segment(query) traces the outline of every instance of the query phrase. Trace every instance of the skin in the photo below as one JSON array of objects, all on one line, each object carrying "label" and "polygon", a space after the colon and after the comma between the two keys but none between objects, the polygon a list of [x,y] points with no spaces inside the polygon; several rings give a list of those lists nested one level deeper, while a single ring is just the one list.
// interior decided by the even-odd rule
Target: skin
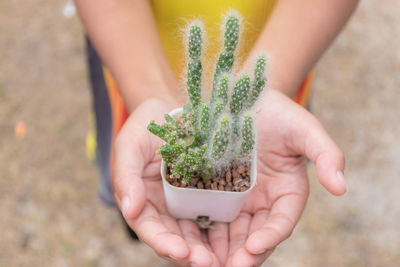
[{"label": "skin", "polygon": [[[152,97],[156,97],[175,105],[179,105],[172,96],[177,92],[178,84],[170,67],[162,48],[160,39],[158,35],[149,1],[143,0],[74,0],[81,19],[90,38],[101,57],[104,64],[111,72],[118,85],[121,94],[128,111],[130,113],[145,100]],[[140,42],[137,41],[140,35]]]},{"label": "skin", "polygon": [[[267,50],[270,56],[268,77],[271,89],[260,100],[257,112],[258,130],[258,182],[237,220],[229,224],[218,223],[206,234],[201,232],[194,223],[186,220],[176,220],[167,214],[159,173],[160,159],[155,153],[162,142],[145,129],[150,120],[162,121],[163,114],[168,113],[171,109],[183,105],[176,99],[177,83],[163,52],[154,21],[149,1],[139,0],[75,0],[79,14],[90,37],[104,62],[116,80],[128,110],[131,114],[118,136],[114,148],[115,155],[114,176],[112,183],[116,201],[130,227],[137,233],[141,240],[154,249],[156,253],[176,264],[184,266],[194,262],[198,266],[258,266],[270,255],[275,247],[289,236],[300,217],[305,205],[308,194],[308,186],[306,170],[306,156],[316,164],[318,179],[333,195],[341,195],[346,191],[342,173],[344,166],[343,154],[326,133],[321,125],[312,115],[288,98],[294,96],[300,84],[349,18],[357,4],[357,0],[281,0],[278,4],[241,70],[252,70],[253,57],[261,50]],[[142,41],[137,42],[138,35]]]},{"label": "skin", "polygon": [[[315,117],[307,111],[276,90],[270,90],[262,97],[257,113],[258,127],[258,180],[238,218],[231,223],[216,223],[214,230],[209,230],[207,236],[203,236],[195,224],[188,220],[178,220],[170,216],[167,211],[164,198],[160,173],[161,158],[155,152],[161,144],[161,140],[145,130],[149,120],[156,118],[161,124],[163,114],[171,109],[169,105],[157,99],[147,100],[135,110],[123,127],[115,145],[115,170],[113,183],[116,200],[123,213],[126,220],[142,241],[149,245],[161,256],[184,266],[190,263],[202,266],[258,266],[267,258],[278,244],[290,236],[305,206],[309,191],[306,168],[306,156],[316,164],[318,179],[329,192],[336,195],[344,194],[346,190],[344,182],[336,173],[344,170],[344,157],[342,152],[329,137]],[[122,146],[131,148],[126,150]]]},{"label": "skin", "polygon": [[[149,1],[143,0],[75,0],[78,12],[89,36],[101,56],[103,62],[110,70],[117,83],[129,112],[133,111],[138,105],[148,98],[157,97],[175,106],[181,106],[182,100],[177,101],[175,95],[179,92],[176,79],[169,66],[158,35]],[[260,51],[267,51],[270,56],[269,68],[270,72],[268,76],[271,87],[293,97],[307,74],[312,68],[345,24],[356,7],[358,0],[280,0],[260,35],[247,60],[243,66],[243,70],[251,70],[254,57]],[[140,43],[136,40],[140,35]]]}]

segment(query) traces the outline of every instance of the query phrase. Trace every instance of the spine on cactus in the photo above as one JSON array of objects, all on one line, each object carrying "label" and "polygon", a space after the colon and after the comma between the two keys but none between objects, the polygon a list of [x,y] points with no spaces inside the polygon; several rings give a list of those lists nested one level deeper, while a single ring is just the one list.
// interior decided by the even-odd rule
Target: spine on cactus
[{"label": "spine on cactus", "polygon": [[217,160],[221,159],[225,153],[227,149],[229,143],[230,131],[230,120],[228,116],[229,115],[223,115],[221,119],[219,125],[219,127],[214,136],[212,142],[212,148],[211,155],[212,159]]},{"label": "spine on cactus", "polygon": [[244,73],[235,84],[230,104],[230,108],[231,114],[236,115],[238,115],[242,110],[247,99],[249,93],[250,87],[250,77]]},{"label": "spine on cactus", "polygon": [[240,21],[239,16],[235,14],[236,15],[231,15],[227,16],[225,21],[224,38],[224,47],[222,52],[219,57],[216,67],[215,75],[214,76],[213,89],[211,99],[211,103],[215,102],[216,94],[221,76],[221,74],[225,72],[228,73],[231,71],[234,61],[235,56],[234,56],[237,45],[239,41],[240,29]]},{"label": "spine on cactus", "polygon": [[261,92],[264,88],[267,80],[265,76],[264,76],[266,65],[266,56],[262,53],[256,60],[256,64],[254,72],[254,80],[253,82],[251,91],[249,95],[248,104],[247,104],[249,108],[253,106],[259,96]]},{"label": "spine on cactus", "polygon": [[164,160],[168,163],[172,163],[174,159],[179,154],[183,151],[184,147],[184,144],[182,143],[178,143],[176,144],[165,144],[161,146],[158,152],[158,154],[161,154]]},{"label": "spine on cactus", "polygon": [[200,102],[201,98],[201,85],[202,65],[200,59],[202,48],[202,27],[197,23],[193,24],[189,27],[188,40],[188,52],[189,58],[187,80],[187,89],[190,100],[194,111],[197,108]]},{"label": "spine on cactus", "polygon": [[207,138],[210,132],[209,122],[210,112],[208,103],[204,102],[202,102],[199,109],[199,129],[203,139]]},{"label": "spine on cactus", "polygon": [[182,158],[183,162],[184,170],[186,169],[186,173],[183,174],[183,183],[187,183],[194,173],[202,168],[202,166],[207,164],[207,163],[204,159],[204,155],[207,149],[207,145],[205,144],[200,147],[194,148],[189,148],[187,153],[182,154]]},{"label": "spine on cactus", "polygon": [[240,151],[239,153],[241,157],[245,157],[248,156],[253,149],[255,144],[255,141],[253,121],[251,114],[247,113],[243,118],[241,135],[242,139],[242,142],[240,147]]},{"label": "spine on cactus", "polygon": [[233,127],[232,135],[233,139],[236,139],[239,135],[240,130],[239,128],[240,126],[239,121],[240,121],[239,117],[239,113],[242,112],[249,94],[250,88],[250,77],[245,74],[241,76],[241,77],[236,83],[234,87],[232,96],[230,104],[230,111],[233,116]]},{"label": "spine on cactus", "polygon": [[214,127],[219,118],[219,117],[223,112],[228,101],[229,79],[229,77],[227,73],[226,73],[222,75],[222,76],[217,90],[215,99],[210,103],[211,105],[211,116],[210,121],[211,119],[210,127]]},{"label": "spine on cactus", "polygon": [[220,80],[217,92],[217,98],[221,100],[224,104],[225,106],[228,101],[228,94],[229,78],[227,73],[226,73],[222,75]]},{"label": "spine on cactus", "polygon": [[166,138],[166,131],[160,126],[155,123],[153,119],[147,127],[148,130],[152,133],[160,138],[165,141],[167,141]]},{"label": "spine on cactus", "polygon": [[226,104],[224,101],[219,99],[216,103],[214,109],[213,120],[214,122],[218,120],[220,116],[223,112]]}]

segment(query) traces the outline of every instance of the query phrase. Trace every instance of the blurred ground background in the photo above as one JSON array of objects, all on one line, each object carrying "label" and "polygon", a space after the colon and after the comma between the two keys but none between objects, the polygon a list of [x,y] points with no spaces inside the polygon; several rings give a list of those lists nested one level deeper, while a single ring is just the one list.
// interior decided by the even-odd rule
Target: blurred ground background
[{"label": "blurred ground background", "polygon": [[[0,2],[0,243],[0,266],[156,266],[161,261],[144,245],[134,244],[127,238],[117,213],[101,204],[97,196],[97,169],[85,156],[85,138],[89,128],[89,115],[91,107],[84,57],[83,31],[76,15],[69,18],[65,0],[35,0],[27,1],[7,0]],[[291,238],[280,246],[264,266],[400,266],[400,181],[400,126],[398,122],[400,115],[400,15],[400,2],[396,0],[366,0],[361,3],[352,20],[318,65],[312,107],[315,114],[344,151],[347,159],[346,177],[348,182],[348,193],[342,198],[331,197],[316,181],[314,168],[310,166],[311,193],[305,213]],[[26,135],[21,140],[15,137],[14,126],[21,121],[27,125]]]}]

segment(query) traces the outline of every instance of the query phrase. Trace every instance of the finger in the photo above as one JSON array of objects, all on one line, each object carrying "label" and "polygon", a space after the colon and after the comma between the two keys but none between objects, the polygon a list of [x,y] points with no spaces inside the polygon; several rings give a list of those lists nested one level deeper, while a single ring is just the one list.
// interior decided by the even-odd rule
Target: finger
[{"label": "finger", "polygon": [[201,235],[201,240],[203,243],[204,244],[205,244],[207,248],[211,250],[211,246],[209,245],[208,232],[206,229],[201,229],[199,228]]},{"label": "finger", "polygon": [[269,215],[269,210],[265,209],[261,209],[263,210],[259,210],[254,214],[250,224],[249,235],[249,236],[253,233],[261,228],[267,220],[267,219]]},{"label": "finger", "polygon": [[183,235],[177,222],[176,219],[168,215],[160,214],[160,219],[163,225],[171,232],[179,236],[183,236]]},{"label": "finger", "polygon": [[273,249],[267,251],[261,254],[259,254],[255,255],[250,253],[244,248],[239,248],[235,253],[232,258],[231,265],[228,266],[231,266],[235,267],[250,266],[259,266],[272,254],[273,250]]},{"label": "finger", "polygon": [[[128,118],[117,137],[114,144],[114,161],[112,181],[113,192],[117,203],[126,219],[135,218],[140,212],[144,205],[146,193],[142,177],[149,174],[149,169],[156,169],[148,167],[145,173],[144,169],[154,158],[155,152],[161,144],[161,140],[151,135],[146,128],[150,120],[150,116],[157,121],[162,121],[162,116],[168,108],[163,102],[156,100],[149,100],[139,106]],[[149,110],[153,111],[150,114]]]},{"label": "finger", "polygon": [[138,216],[144,206],[146,193],[145,187],[141,177],[145,164],[144,159],[142,154],[137,152],[140,150],[145,138],[143,137],[134,140],[129,137],[128,130],[123,128],[114,145],[114,174],[112,178],[112,185],[114,194],[117,204],[121,210],[125,219],[132,219]]},{"label": "finger", "polygon": [[220,264],[223,266],[227,258],[228,251],[229,247],[229,231],[228,224],[224,223],[216,222],[214,223],[213,224],[213,228],[208,230],[208,239],[212,250],[216,255]]},{"label": "finger", "polygon": [[212,248],[209,241],[208,234],[208,230],[201,230],[200,228],[201,238],[201,239],[205,247],[209,250],[212,257],[212,267],[216,267],[223,266],[222,262],[221,264],[220,262]]},{"label": "finger", "polygon": [[229,228],[229,248],[227,266],[232,266],[233,262],[232,261],[235,252],[244,247],[248,234],[249,227],[251,220],[251,216],[250,214],[245,212],[241,212],[237,218],[234,221],[230,223]]},{"label": "finger", "polygon": [[230,224],[229,231],[229,236],[230,240],[229,247],[229,252],[230,254],[241,247],[243,247],[248,236],[249,225],[250,225],[251,220],[251,216],[249,213],[241,212],[237,218]]},{"label": "finger", "polygon": [[[244,247],[236,251],[232,258],[232,262],[239,266],[259,266],[272,254],[273,250],[272,249],[260,254],[253,254],[248,251]],[[257,211],[253,216],[251,220],[249,231],[249,235],[260,229],[266,221],[269,214],[269,210],[265,209]]]},{"label": "finger", "polygon": [[151,161],[149,145],[150,141],[147,133],[139,121],[133,113],[124,125],[116,139],[114,145],[114,161],[112,183],[113,190],[116,201],[126,219],[134,219],[140,212],[144,205],[146,193],[142,178],[144,168],[147,163]]},{"label": "finger", "polygon": [[152,248],[156,253],[162,257],[168,257],[176,260],[177,261],[184,261],[189,256],[190,252],[188,245],[181,236],[169,230],[163,223],[157,210],[148,201],[139,216],[135,219],[128,219],[127,222],[130,227],[134,229],[140,240],[141,240]]},{"label": "finger", "polygon": [[[255,254],[251,253],[245,249],[245,244],[249,234],[251,230],[251,224],[253,223],[254,217],[251,217],[251,215],[246,213],[241,213],[243,217],[240,217],[231,224],[231,234],[229,259],[226,266],[260,266],[272,252],[272,250],[265,251],[260,254]],[[260,216],[256,218],[257,222],[261,221],[264,218]]]},{"label": "finger", "polygon": [[203,267],[207,266],[212,266],[213,262],[213,258],[210,252],[206,247],[202,241],[201,234],[199,229],[195,223],[189,220],[179,220],[178,223],[181,229],[184,238],[187,242],[190,248],[190,252],[189,261],[192,265]]},{"label": "finger", "polygon": [[[260,254],[276,247],[277,245],[290,236],[303,210],[307,196],[302,194],[288,194],[282,196],[276,200],[272,207],[270,212],[265,221],[259,229],[254,231],[249,237],[246,242],[246,249],[253,254]],[[260,221],[256,224],[260,224],[262,215],[260,215]]]},{"label": "finger", "polygon": [[306,155],[316,166],[317,174],[319,182],[331,193],[335,195],[343,195],[346,191],[346,186],[343,173],[345,164],[344,154],[329,136],[319,122],[311,114],[307,114],[308,116],[309,122],[298,123],[294,123],[295,130],[293,131],[292,138],[292,144],[295,151],[300,154]]}]

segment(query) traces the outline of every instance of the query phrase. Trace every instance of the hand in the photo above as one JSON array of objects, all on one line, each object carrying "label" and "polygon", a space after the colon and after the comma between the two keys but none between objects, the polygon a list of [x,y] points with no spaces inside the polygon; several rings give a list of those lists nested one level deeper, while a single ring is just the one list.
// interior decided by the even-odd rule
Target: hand
[{"label": "hand", "polygon": [[[257,183],[238,218],[230,224],[214,223],[214,229],[208,231],[208,238],[203,237],[195,224],[187,220],[176,220],[168,215],[165,205],[159,173],[160,158],[153,155],[161,144],[161,140],[148,133],[145,128],[149,120],[156,118],[161,121],[162,115],[170,110],[165,104],[152,100],[141,105],[127,121],[116,142],[115,178],[113,182],[117,201],[128,223],[145,243],[152,247],[160,256],[174,258],[181,264],[196,263],[200,266],[218,266],[218,264],[229,266],[247,266],[260,265],[272,252],[275,247],[290,235],[302,212],[308,195],[305,154],[316,164],[319,180],[332,193],[338,195],[345,193],[344,181],[337,175],[337,171],[343,171],[344,165],[343,155],[313,116],[286,97],[271,89],[265,96],[257,115],[258,123],[258,178]],[[151,190],[152,194],[145,194]]]},{"label": "hand", "polygon": [[258,169],[258,175],[257,182],[237,219],[229,224],[216,223],[216,229],[209,231],[210,244],[219,259],[226,260],[226,266],[260,266],[272,252],[277,245],[290,236],[302,213],[309,193],[309,187],[307,177],[307,166],[306,157],[316,164],[317,175],[320,182],[329,192],[335,195],[341,195],[345,193],[346,189],[343,177],[344,157],[342,152],[329,137],[316,118],[307,111],[282,94],[274,90],[268,90],[256,107],[258,132]]},{"label": "hand", "polygon": [[113,189],[116,201],[128,225],[135,231],[139,238],[153,249],[156,253],[170,261],[180,265],[194,264],[198,266],[220,266],[216,257],[207,242],[203,241],[205,237],[200,231],[195,223],[189,220],[178,220],[170,216],[167,211],[160,173],[161,157],[155,153],[162,144],[162,140],[150,133],[146,128],[150,121],[154,120],[159,123],[163,120],[163,115],[171,111],[171,107],[159,100],[152,99],[144,102],[131,114],[118,135],[115,145],[114,177],[112,181]]}]

